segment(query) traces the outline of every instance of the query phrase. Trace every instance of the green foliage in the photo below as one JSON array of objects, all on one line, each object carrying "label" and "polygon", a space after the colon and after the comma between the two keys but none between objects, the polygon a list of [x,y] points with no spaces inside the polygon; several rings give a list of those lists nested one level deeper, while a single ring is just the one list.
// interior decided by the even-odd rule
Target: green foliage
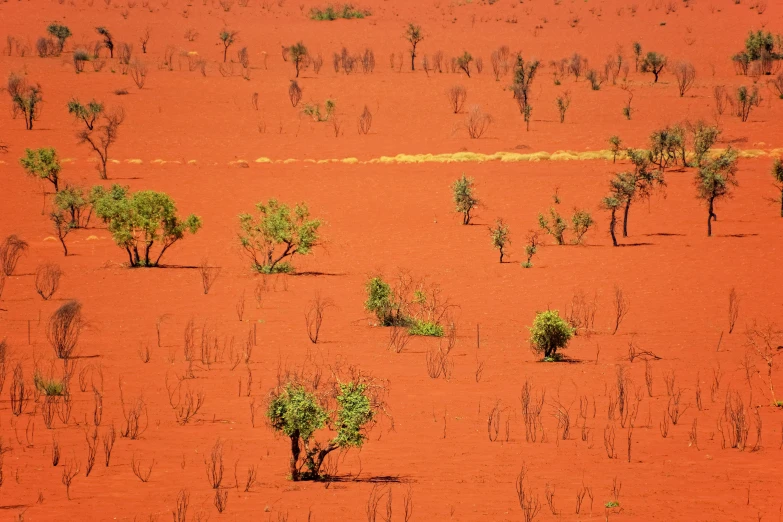
[{"label": "green foliage", "polygon": [[86,227],[89,222],[91,214],[91,204],[82,187],[74,186],[67,186],[55,195],[54,204],[60,211],[67,212],[69,216],[68,224],[73,228],[79,228]]},{"label": "green foliage", "polygon": [[532,268],[532,260],[533,256],[537,253],[537,248],[539,241],[538,231],[532,230],[528,234],[526,239],[525,252],[527,258],[526,262],[521,263],[523,268]]},{"label": "green foliage", "polygon": [[298,203],[293,209],[273,198],[257,204],[258,218],[246,213],[239,215],[240,228],[239,239],[241,245],[252,261],[253,269],[263,273],[287,272],[293,269],[289,263],[281,263],[297,254],[304,255],[310,254],[313,248],[319,244],[319,229],[323,223],[320,219],[310,219],[309,209],[305,203]]},{"label": "green foliage", "polygon": [[513,75],[512,92],[522,114],[526,116],[526,121],[529,121],[529,114],[525,114],[525,109],[530,106],[529,101],[530,88],[540,66],[540,60],[525,61],[521,54],[517,54]]},{"label": "green foliage", "polygon": [[69,114],[73,114],[76,119],[83,121],[88,130],[93,130],[97,119],[104,111],[104,106],[93,99],[85,105],[80,102],[77,99],[73,99],[68,102],[67,106]]},{"label": "green foliage", "polygon": [[308,51],[304,44],[300,41],[293,45],[289,49],[289,58],[295,66],[296,74],[297,79],[299,77],[300,69],[303,63],[306,59],[308,55]]},{"label": "green foliage", "polygon": [[697,192],[697,198],[704,200],[708,207],[708,236],[711,236],[711,222],[718,217],[714,212],[715,201],[728,197],[734,187],[738,185],[736,177],[737,165],[737,153],[729,147],[725,152],[713,160],[708,162],[698,169],[695,181]]},{"label": "green foliage", "polygon": [[609,139],[608,141],[610,145],[613,156],[613,163],[615,163],[618,156],[620,152],[622,144],[622,140],[619,136],[613,135]]},{"label": "green foliage", "polygon": [[424,320],[414,320],[408,329],[408,333],[411,335],[425,336],[442,337],[444,334],[444,328],[439,324]]},{"label": "green foliage", "polygon": [[576,244],[581,244],[584,236],[594,223],[594,221],[590,213],[585,210],[578,210],[577,208],[571,218],[572,228],[575,236],[571,243]]},{"label": "green foliage", "polygon": [[575,329],[570,326],[566,320],[560,318],[558,310],[548,310],[546,311],[537,313],[532,326],[529,328],[530,332],[530,340],[531,348],[537,353],[543,353],[545,358],[555,358],[557,350],[566,348],[571,338],[575,333]]},{"label": "green foliage", "polygon": [[567,223],[557,211],[552,207],[549,208],[549,220],[543,214],[539,213],[538,218],[539,227],[553,237],[558,245],[564,244],[564,233],[567,229]]},{"label": "green foliage", "polygon": [[678,152],[685,149],[685,137],[681,128],[676,126],[672,127],[667,127],[653,132],[650,137],[650,145],[649,156],[651,163],[656,164],[663,172],[671,164],[676,164],[677,156]]},{"label": "green foliage", "polygon": [[59,381],[53,378],[49,379],[45,377],[37,370],[34,375],[34,385],[40,393],[46,396],[62,396],[64,393],[64,385],[62,381]]},{"label": "green foliage", "polygon": [[[149,190],[137,192],[129,195],[126,189],[114,184],[108,192],[101,186],[94,187],[89,198],[94,203],[96,215],[106,223],[115,243],[127,251],[130,266],[137,267],[141,266],[150,267],[159,265],[160,260],[168,248],[184,237],[186,232],[194,234],[202,227],[201,218],[192,214],[183,220],[177,216],[175,202],[166,194]],[[151,249],[156,242],[160,245],[160,250],[156,258],[151,258]]]},{"label": "green foliage", "polygon": [[779,186],[783,185],[783,163],[780,158],[776,158],[773,162],[771,173],[776,184]]},{"label": "green foliage", "polygon": [[385,326],[391,326],[399,323],[403,319],[398,316],[399,306],[395,303],[394,296],[391,286],[380,277],[373,277],[366,283],[365,287],[367,295],[367,299],[364,304],[365,310],[374,313],[380,325]]},{"label": "green foliage", "polygon": [[455,211],[463,214],[463,225],[469,224],[471,217],[471,210],[479,204],[479,200],[475,197],[474,188],[475,184],[473,178],[467,178],[464,173],[461,177],[453,183],[451,187],[455,206]]},{"label": "green foliage", "polygon": [[8,78],[7,85],[7,90],[10,96],[15,110],[21,112],[24,116],[25,128],[32,131],[34,123],[38,118],[40,114],[40,105],[43,100],[41,86],[37,84],[32,85],[28,84],[25,78],[14,73],[10,73]]},{"label": "green foliage", "polygon": [[324,8],[312,8],[310,11],[310,17],[312,20],[323,21],[333,21],[339,19],[361,19],[371,15],[371,11],[366,9],[361,9],[355,8],[352,4],[336,5],[329,4]]},{"label": "green foliage", "polygon": [[605,507],[608,508],[616,508],[620,506],[619,502],[615,501],[609,501],[605,503]]},{"label": "green foliage", "polygon": [[752,61],[758,60],[765,56],[770,56],[779,57],[774,53],[775,49],[775,39],[771,33],[760,30],[755,32],[751,31],[745,41],[745,52],[749,60]]},{"label": "green foliage", "polygon": [[[362,447],[367,438],[367,430],[375,423],[378,410],[382,406],[370,389],[371,383],[359,375],[352,381],[335,383],[335,389],[327,394],[317,394],[307,389],[294,378],[283,386],[280,390],[273,390],[266,414],[272,428],[291,439],[291,476],[292,480],[321,478],[320,469],[324,459],[331,451]],[[323,444],[315,439],[315,434],[326,426],[337,432],[327,443]],[[328,394],[335,398],[336,406],[334,410],[330,410],[326,402]],[[299,473],[304,465],[308,470],[303,474]]]},{"label": "green foliage", "polygon": [[705,156],[717,140],[721,132],[719,128],[715,126],[708,125],[701,121],[699,121],[692,129],[693,138],[694,156],[697,168],[701,166]]},{"label": "green foliage", "polygon": [[72,34],[70,30],[67,26],[60,24],[56,22],[52,22],[47,27],[47,32],[58,40],[58,55],[62,52],[66,41]]},{"label": "green foliage", "polygon": [[560,118],[560,123],[564,123],[565,118],[567,110],[570,106],[571,100],[570,91],[566,91],[560,95],[556,98],[556,102]]},{"label": "green foliage", "polygon": [[336,106],[334,101],[330,99],[327,99],[324,104],[324,111],[322,114],[320,104],[306,103],[302,110],[303,114],[312,117],[314,121],[321,122],[328,121],[333,114]]},{"label": "green foliage", "polygon": [[654,74],[655,82],[657,83],[659,75],[667,63],[667,59],[664,55],[650,51],[646,55],[641,64],[641,72],[650,72]]},{"label": "green foliage", "polygon": [[53,184],[55,192],[59,190],[59,174],[61,170],[61,166],[55,149],[50,147],[35,149],[25,149],[25,156],[19,159],[20,164],[25,170],[28,175],[49,181]]},{"label": "green foliage", "polygon": [[499,251],[500,262],[503,262],[505,247],[510,243],[509,234],[510,236],[509,229],[502,218],[497,218],[493,226],[489,227],[490,238],[492,246]]},{"label": "green foliage", "polygon": [[470,77],[470,65],[473,60],[472,56],[468,51],[464,51],[463,55],[457,57],[457,66],[465,72],[468,77]]}]

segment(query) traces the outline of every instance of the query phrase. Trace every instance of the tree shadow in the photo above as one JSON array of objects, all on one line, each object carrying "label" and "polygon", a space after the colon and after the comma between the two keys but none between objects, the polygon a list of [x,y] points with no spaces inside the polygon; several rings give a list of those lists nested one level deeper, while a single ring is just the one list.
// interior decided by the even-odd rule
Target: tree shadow
[{"label": "tree shadow", "polygon": [[408,478],[384,475],[371,476],[364,478],[355,477],[351,475],[339,475],[335,476],[331,476],[321,481],[325,482],[344,483],[350,482],[369,483],[407,483],[412,481]]},{"label": "tree shadow", "polygon": [[732,237],[737,238],[752,237],[760,235],[757,233],[739,233],[737,234],[718,234],[715,236],[720,237]]},{"label": "tree shadow", "polygon": [[295,276],[306,276],[304,277],[313,276],[346,276],[346,273],[333,273],[329,272],[311,271],[306,271],[302,272],[295,272],[286,275]]},{"label": "tree shadow", "polygon": [[637,242],[635,243],[620,243],[619,242],[618,247],[631,247],[646,246],[650,246],[654,245],[654,243],[646,242]]},{"label": "tree shadow", "polygon": [[680,237],[680,236],[684,237],[685,235],[686,234],[678,233],[658,232],[660,233],[655,233],[643,234],[646,236],[651,236],[672,237],[676,237],[674,236]]}]

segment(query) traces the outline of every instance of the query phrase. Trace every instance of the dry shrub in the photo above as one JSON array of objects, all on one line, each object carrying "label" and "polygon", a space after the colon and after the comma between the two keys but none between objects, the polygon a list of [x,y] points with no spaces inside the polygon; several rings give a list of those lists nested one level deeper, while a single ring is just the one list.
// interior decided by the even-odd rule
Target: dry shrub
[{"label": "dry shrub", "polygon": [[450,104],[454,114],[459,113],[462,109],[466,100],[467,96],[467,91],[462,85],[456,85],[451,87],[447,93]]},{"label": "dry shrub", "polygon": [[305,318],[308,337],[313,344],[317,344],[322,324],[325,310],[334,305],[333,301],[328,298],[322,298],[320,292],[316,292],[314,299],[309,303],[309,307],[305,313]]},{"label": "dry shrub", "polygon": [[468,132],[468,135],[473,139],[477,139],[482,137],[488,129],[493,120],[491,115],[483,112],[479,105],[472,106],[468,115],[465,121],[465,126]]},{"label": "dry shrub", "polygon": [[78,341],[81,332],[85,325],[81,312],[82,304],[74,300],[64,304],[54,312],[50,318],[47,328],[47,337],[54,350],[57,357],[61,359],[69,359],[72,355]]},{"label": "dry shrub", "polygon": [[21,256],[25,254],[29,248],[28,243],[15,235],[9,235],[0,246],[0,270],[4,275],[8,276],[12,275]]},{"label": "dry shrub", "polygon": [[199,272],[201,277],[202,287],[205,295],[208,293],[221,271],[221,267],[210,266],[208,258],[204,258],[199,266]]},{"label": "dry shrub", "polygon": [[37,292],[44,300],[48,300],[57,290],[59,286],[59,282],[62,275],[62,271],[58,265],[53,263],[44,263],[37,267],[35,275],[35,287]]},{"label": "dry shrub", "polygon": [[319,74],[323,64],[323,58],[321,54],[319,53],[316,57],[312,58],[312,63],[315,74]]},{"label": "dry shrub", "polygon": [[146,64],[142,61],[138,59],[134,59],[129,66],[129,70],[131,77],[138,88],[141,89],[144,87],[146,80],[148,69]]},{"label": "dry shrub", "polygon": [[288,91],[289,99],[293,107],[297,106],[302,97],[302,91],[298,84],[296,80],[292,80]]},{"label": "dry shrub", "polygon": [[696,72],[695,68],[690,62],[681,61],[674,64],[673,70],[678,86],[678,90],[681,97],[692,87],[696,77]]},{"label": "dry shrub", "polygon": [[372,115],[369,110],[365,104],[363,111],[358,119],[358,129],[359,133],[365,135],[369,133],[372,123]]}]

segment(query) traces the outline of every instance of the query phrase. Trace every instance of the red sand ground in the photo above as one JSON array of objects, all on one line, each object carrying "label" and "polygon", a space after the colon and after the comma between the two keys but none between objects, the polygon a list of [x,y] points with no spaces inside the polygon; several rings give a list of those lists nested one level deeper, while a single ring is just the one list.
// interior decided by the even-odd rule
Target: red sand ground
[{"label": "red sand ground", "polygon": [[[4,453],[0,519],[12,520],[168,520],[179,489],[191,491],[190,519],[200,513],[214,520],[308,520],[366,520],[365,505],[374,478],[393,476],[394,520],[402,520],[402,495],[411,486],[415,505],[413,520],[522,520],[513,485],[523,460],[530,467],[529,480],[544,505],[537,520],[582,520],[603,517],[614,477],[622,482],[621,512],[607,515],[614,520],[781,520],[780,479],[783,412],[770,406],[763,382],[754,376],[752,403],[763,421],[760,451],[721,449],[717,424],[728,388],[749,394],[740,362],[746,353],[745,326],[756,320],[779,320],[783,298],[778,275],[783,223],[771,199],[770,157],[741,161],[735,198],[720,203],[714,238],[705,237],[706,211],[694,195],[692,170],[669,170],[666,196],[632,207],[629,247],[611,248],[605,214],[596,208],[611,175],[625,167],[602,161],[393,165],[369,164],[257,164],[253,159],[368,159],[401,153],[605,150],[607,136],[618,133],[628,145],[643,146],[652,129],[684,119],[713,118],[712,86],[750,84],[751,78],[734,76],[730,60],[751,28],[780,32],[783,6],[773,1],[761,16],[750,1],[696,0],[667,15],[664,1],[460,2],[376,2],[365,21],[313,22],[305,16],[312,4],[256,2],[224,12],[218,4],[150,1],[149,7],[99,2],[11,2],[0,3],[0,33],[34,43],[50,20],[64,21],[75,34],[60,58],[0,56],[0,78],[19,70],[43,85],[45,111],[31,133],[6,110],[0,113],[0,137],[10,150],[0,157],[0,236],[16,233],[30,242],[30,251],[7,282],[0,303],[0,334],[10,345],[9,362],[0,415]],[[25,177],[17,162],[25,147],[55,146],[64,159],[63,179],[88,186],[99,182],[87,149],[77,144],[65,103],[73,96],[122,105],[128,114],[110,164],[110,181],[170,193],[181,212],[202,215],[204,230],[176,245],[164,258],[170,265],[195,266],[206,256],[223,270],[209,295],[203,295],[196,269],[129,270],[105,228],[82,229],[68,237],[72,255],[64,258],[42,211],[41,185]],[[350,480],[330,485],[286,481],[287,443],[260,422],[250,426],[250,403],[262,404],[280,365],[300,366],[308,354],[326,366],[341,360],[388,380],[395,431],[381,426],[362,450],[348,452],[338,471]],[[22,360],[30,382],[35,358],[45,368],[52,358],[44,323],[53,310],[68,298],[80,299],[91,326],[80,342],[81,366],[103,367],[105,400],[101,435],[112,422],[121,425],[118,378],[128,398],[144,394],[150,423],[141,440],[118,439],[110,468],[103,467],[101,449],[91,476],[77,475],[67,501],[60,470],[67,459],[84,464],[93,405],[92,393],[75,390],[72,419],[47,431],[35,403],[16,419],[7,401],[11,362]],[[696,88],[680,99],[669,71],[653,86],[649,75],[630,73],[636,111],[629,122],[620,114],[625,92],[608,84],[595,93],[584,80],[553,87],[548,67],[535,80],[532,130],[527,132],[503,80],[495,83],[488,64],[491,50],[503,44],[548,61],[580,51],[598,68],[619,43],[628,59],[634,39],[648,49],[693,61],[699,73]],[[459,335],[451,381],[429,379],[424,352],[438,340],[414,339],[400,355],[386,350],[388,332],[374,327],[363,309],[363,282],[375,271],[392,275],[400,268],[439,283],[456,308]],[[296,262],[298,270],[322,275],[275,277],[260,309],[251,297],[257,281],[236,245],[237,214],[270,197],[308,203],[314,215],[325,218],[327,246]],[[183,372],[182,330],[191,317],[240,342],[255,323],[260,341],[252,361],[252,397],[237,396],[238,380],[247,381],[246,369],[217,364],[190,383],[208,397],[195,423],[179,426],[166,398],[165,375]],[[537,309],[564,307],[579,290],[598,299],[595,334],[575,338],[567,352],[578,364],[539,364],[527,346],[527,330]],[[151,27],[148,83],[141,91],[110,62],[101,73],[73,74],[70,53],[77,44],[94,40],[94,26],[106,24],[120,41],[136,42],[144,27]],[[654,395],[643,399],[627,463],[626,430],[615,421],[618,459],[608,459],[602,442],[616,366],[626,366],[636,386],[644,386],[644,362],[626,360],[630,341],[663,357],[653,363]],[[575,206],[592,209],[598,224],[583,247],[546,245],[534,259],[534,269],[522,270],[524,236],[558,188],[564,212]],[[299,39],[326,59],[321,75],[303,72],[304,101],[335,99],[345,132],[338,138],[291,107],[285,93],[294,68],[281,60],[279,48]],[[399,35],[411,19],[426,30],[420,56],[442,50],[450,57],[466,49],[485,60],[484,74],[473,76],[391,70],[387,56],[407,49]],[[783,103],[762,86],[765,100],[746,123],[724,114],[722,140],[745,150],[783,148]],[[226,441],[226,485],[253,463],[259,464],[259,483],[249,494],[232,488],[224,514],[214,509],[203,460],[218,436]],[[468,105],[478,103],[496,119],[486,137],[471,141],[459,125],[465,116],[450,114],[443,91],[457,82],[468,87]],[[224,25],[240,31],[238,47],[247,45],[253,65],[250,80],[219,75],[217,34]],[[545,443],[526,443],[518,398],[524,380],[547,392]],[[475,178],[483,205],[471,228],[453,214],[448,185],[463,172]],[[374,49],[378,63],[373,74],[334,74],[330,55],[342,47]],[[589,399],[588,443],[574,427],[569,440],[556,442],[555,398],[570,408],[573,425],[581,396]],[[668,401],[663,375],[674,371],[688,409],[666,439],[658,431]],[[66,274],[55,299],[45,303],[35,293],[32,274],[41,261],[59,262]],[[197,52],[209,61],[207,74],[157,68],[166,45]],[[316,291],[333,300],[319,344],[309,344],[302,314]],[[502,215],[512,230],[510,263],[498,264],[484,226]],[[620,285],[632,303],[618,334],[611,335],[613,285]],[[497,400],[503,409],[500,441],[487,440],[487,413]],[[734,286],[742,297],[738,328],[728,335],[728,292]],[[565,125],[559,124],[553,98],[568,88],[574,97]],[[593,488],[594,505],[576,516],[573,497],[582,483]],[[375,115],[371,134],[358,137],[354,120],[365,103]],[[148,484],[131,473],[131,456],[155,464]],[[714,402],[710,400],[710,381],[718,364],[725,375]],[[246,318],[240,324],[233,308],[243,290],[247,296]],[[63,454],[59,469],[51,466],[52,437],[58,438]],[[136,353],[141,343],[153,345],[152,360],[144,365]],[[543,499],[546,483],[555,488],[556,516]],[[161,348],[155,347],[155,322],[164,313]],[[689,431],[697,419],[698,447],[689,447]],[[694,403],[697,378],[704,398],[703,412]],[[193,44],[181,37],[188,27],[200,33]],[[475,382],[476,361],[485,363],[482,380]],[[253,92],[259,92],[258,112],[249,105]],[[229,164],[248,160],[249,169]]]}]

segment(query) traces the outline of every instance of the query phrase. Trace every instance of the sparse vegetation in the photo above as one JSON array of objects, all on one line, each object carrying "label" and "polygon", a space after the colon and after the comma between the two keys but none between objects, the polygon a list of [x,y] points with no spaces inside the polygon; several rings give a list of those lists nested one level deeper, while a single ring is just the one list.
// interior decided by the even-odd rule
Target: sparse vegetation
[{"label": "sparse vegetation", "polygon": [[29,176],[48,181],[52,184],[55,192],[59,191],[59,174],[61,170],[61,166],[55,148],[43,148],[35,149],[25,149],[25,156],[20,159],[20,164]]},{"label": "sparse vegetation", "polygon": [[718,157],[704,164],[697,172],[696,179],[697,197],[706,203],[708,210],[707,233],[708,237],[712,235],[712,221],[717,220],[717,215],[714,210],[715,202],[730,196],[732,189],[738,185],[736,177],[737,165],[737,154],[733,149],[729,148]]},{"label": "sparse vegetation", "polygon": [[335,5],[330,4],[323,8],[319,8],[315,7],[311,9],[309,15],[311,20],[322,21],[331,21],[339,19],[361,19],[371,15],[371,11],[367,9],[360,9],[355,7],[351,4]]},{"label": "sparse vegetation", "polygon": [[641,72],[651,72],[654,76],[654,83],[658,83],[659,75],[665,67],[667,63],[667,58],[663,55],[652,51],[647,53],[640,65]]},{"label": "sparse vegetation", "polygon": [[537,313],[532,325],[529,329],[530,333],[530,345],[534,352],[542,354],[545,361],[557,361],[562,359],[562,355],[557,351],[566,348],[571,338],[575,334],[575,330],[563,319],[559,315],[558,310],[548,310]]},{"label": "sparse vegetation", "polygon": [[451,187],[455,206],[455,211],[463,214],[463,225],[470,225],[471,213],[475,207],[479,204],[479,200],[475,197],[474,188],[475,183],[473,178],[468,178],[463,174],[460,178],[453,183]]},{"label": "sparse vegetation", "polygon": [[502,263],[505,255],[505,248],[510,243],[509,234],[509,228],[502,218],[496,218],[494,225],[489,227],[489,231],[492,247],[498,250],[499,254],[499,262]]}]

